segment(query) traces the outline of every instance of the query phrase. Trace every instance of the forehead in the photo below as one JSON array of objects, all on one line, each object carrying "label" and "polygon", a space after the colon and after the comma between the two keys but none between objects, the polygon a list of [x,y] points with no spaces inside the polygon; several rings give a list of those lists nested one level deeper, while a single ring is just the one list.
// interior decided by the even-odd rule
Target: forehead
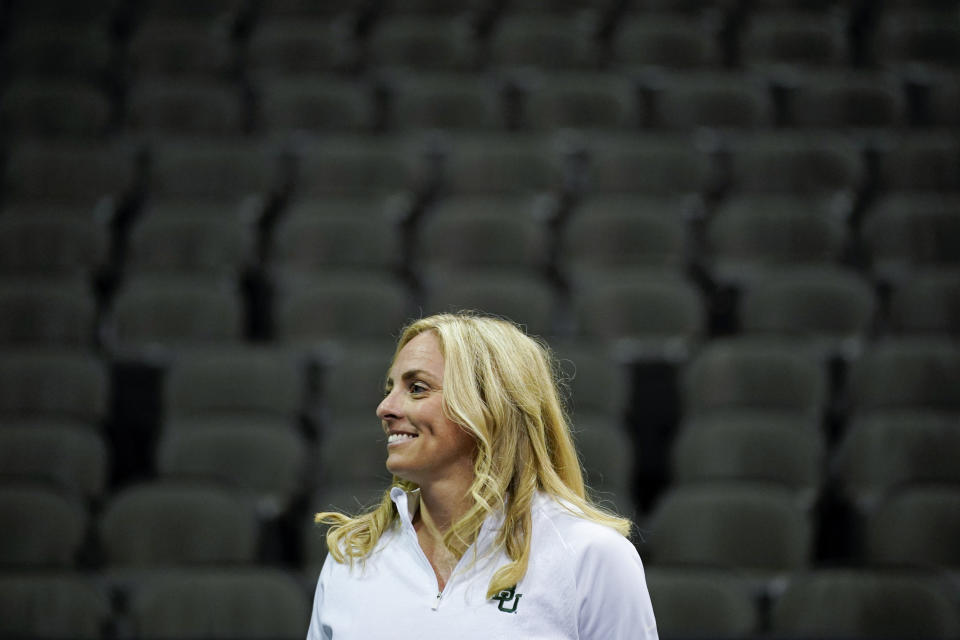
[{"label": "forehead", "polygon": [[428,373],[438,378],[442,378],[444,367],[444,361],[438,338],[433,332],[428,331],[418,335],[409,341],[398,353],[391,369],[391,377],[400,377],[407,371],[420,370]]}]

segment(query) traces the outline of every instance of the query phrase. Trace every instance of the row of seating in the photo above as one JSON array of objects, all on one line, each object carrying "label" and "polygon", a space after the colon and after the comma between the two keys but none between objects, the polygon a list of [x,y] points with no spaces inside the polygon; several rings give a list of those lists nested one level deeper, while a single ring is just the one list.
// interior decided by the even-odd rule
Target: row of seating
[{"label": "row of seating", "polygon": [[[48,637],[190,639],[200,637],[240,637],[303,638],[307,627],[309,600],[290,575],[271,568],[247,569],[217,568],[156,571],[143,580],[122,612],[113,611],[99,575],[64,572],[45,574],[0,573],[0,603],[4,612],[19,613],[0,617],[0,631],[11,636],[24,636],[42,627]],[[793,574],[774,603],[761,607],[741,576],[720,571],[652,568],[646,574],[661,637],[691,637],[708,632],[712,637],[749,637],[768,627],[776,636],[857,638],[894,636],[945,639],[956,637],[959,626],[951,588],[941,576],[921,571],[823,569]]]},{"label": "row of seating", "polygon": [[567,127],[619,130],[687,130],[703,127],[738,130],[789,128],[863,128],[955,125],[960,107],[960,83],[956,74],[929,74],[922,82],[907,74],[796,71],[772,79],[740,72],[647,73],[639,76],[617,73],[575,73],[461,74],[405,73],[348,79],[334,76],[268,76],[249,85],[203,79],[146,78],[133,82],[122,96],[75,80],[23,79],[8,81],[0,94],[0,125],[9,137],[38,136],[53,138],[97,139],[121,133],[140,135],[277,135],[299,131],[332,132],[402,132],[434,127],[472,131],[546,131]]}]

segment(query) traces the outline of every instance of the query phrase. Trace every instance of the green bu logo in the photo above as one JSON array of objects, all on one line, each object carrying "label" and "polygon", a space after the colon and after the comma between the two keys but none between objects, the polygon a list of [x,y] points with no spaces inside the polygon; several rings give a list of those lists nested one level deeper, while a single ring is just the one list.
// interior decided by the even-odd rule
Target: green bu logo
[{"label": "green bu logo", "polygon": [[[502,590],[490,599],[499,601],[498,610],[509,613],[516,613],[518,604],[522,594],[515,593],[516,585],[506,590]],[[508,607],[508,603],[512,603],[512,606]]]}]

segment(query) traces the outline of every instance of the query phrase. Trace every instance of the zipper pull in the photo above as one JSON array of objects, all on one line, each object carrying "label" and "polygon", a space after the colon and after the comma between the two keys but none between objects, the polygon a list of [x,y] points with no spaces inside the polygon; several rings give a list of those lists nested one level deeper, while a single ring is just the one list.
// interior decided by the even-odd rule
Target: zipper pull
[{"label": "zipper pull", "polygon": [[436,596],[435,600],[431,608],[435,611],[438,609],[442,595],[442,592],[438,592]]}]

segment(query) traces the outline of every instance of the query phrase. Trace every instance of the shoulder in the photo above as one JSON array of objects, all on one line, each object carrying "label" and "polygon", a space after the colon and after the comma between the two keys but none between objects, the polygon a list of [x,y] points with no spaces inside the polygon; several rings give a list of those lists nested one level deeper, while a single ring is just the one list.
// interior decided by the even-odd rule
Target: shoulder
[{"label": "shoulder", "polygon": [[633,544],[628,539],[612,528],[582,516],[573,505],[567,505],[544,493],[539,493],[535,499],[533,507],[534,532],[539,532],[542,541],[557,545],[578,560],[608,562],[616,562],[636,558],[638,554]]}]

